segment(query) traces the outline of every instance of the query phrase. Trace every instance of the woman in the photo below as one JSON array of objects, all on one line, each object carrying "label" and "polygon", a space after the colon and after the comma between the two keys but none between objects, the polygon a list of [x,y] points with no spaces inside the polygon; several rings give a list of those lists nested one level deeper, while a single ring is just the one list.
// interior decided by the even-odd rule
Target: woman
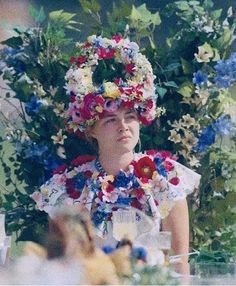
[{"label": "woman", "polygon": [[[102,238],[102,244],[116,244],[114,229],[114,219],[120,209],[127,210],[135,208],[152,217],[158,228],[162,219],[161,228],[172,232],[172,247],[176,254],[188,254],[189,240],[189,233],[188,210],[185,196],[199,185],[200,176],[177,162],[175,157],[168,152],[151,150],[141,153],[135,153],[134,148],[138,144],[140,123],[146,125],[151,123],[156,117],[156,100],[154,84],[155,77],[149,62],[140,52],[137,44],[117,36],[112,39],[91,36],[86,43],[80,45],[76,57],[71,58],[72,66],[66,76],[66,87],[71,102],[67,113],[67,127],[70,131],[85,133],[89,141],[94,141],[98,149],[98,157],[91,156],[79,157],[68,166],[64,166],[54,171],[54,176],[42,186],[40,192],[35,192],[31,197],[37,202],[38,208],[52,214],[54,206],[82,205],[88,210],[97,229],[97,236]],[[177,269],[181,274],[189,274],[187,255],[182,257]],[[101,244],[101,239],[96,240]]]}]

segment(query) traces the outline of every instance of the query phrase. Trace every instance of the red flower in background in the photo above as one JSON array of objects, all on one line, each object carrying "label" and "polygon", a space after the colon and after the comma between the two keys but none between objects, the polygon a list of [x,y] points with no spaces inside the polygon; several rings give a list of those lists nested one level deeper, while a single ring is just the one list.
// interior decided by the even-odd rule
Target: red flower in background
[{"label": "red flower in background", "polygon": [[153,174],[156,169],[154,162],[148,157],[147,156],[140,159],[135,163],[134,164],[134,172],[136,176],[140,178],[144,178],[151,179]]}]

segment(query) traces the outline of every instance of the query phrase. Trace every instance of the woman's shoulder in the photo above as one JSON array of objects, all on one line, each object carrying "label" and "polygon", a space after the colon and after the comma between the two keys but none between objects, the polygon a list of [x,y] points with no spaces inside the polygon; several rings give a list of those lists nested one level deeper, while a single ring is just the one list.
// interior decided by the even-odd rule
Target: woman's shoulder
[{"label": "woman's shoulder", "polygon": [[67,174],[68,177],[78,174],[76,173],[80,173],[88,171],[93,171],[95,164],[94,166],[94,162],[96,158],[96,156],[92,155],[80,155],[71,161],[69,164],[65,164],[61,165],[55,169],[53,171],[53,177],[56,175],[60,175]]}]

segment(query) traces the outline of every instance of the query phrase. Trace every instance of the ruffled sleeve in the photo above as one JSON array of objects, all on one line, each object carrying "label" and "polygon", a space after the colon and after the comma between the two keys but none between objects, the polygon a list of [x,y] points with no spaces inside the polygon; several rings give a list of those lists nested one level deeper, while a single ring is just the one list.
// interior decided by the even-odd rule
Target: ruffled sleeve
[{"label": "ruffled sleeve", "polygon": [[36,203],[38,209],[46,212],[50,215],[55,207],[55,206],[60,205],[61,198],[66,196],[66,186],[65,188],[66,174],[64,173],[62,174],[57,174],[52,177],[44,184],[40,187],[39,191],[34,192],[31,196],[31,197]]},{"label": "ruffled sleeve", "polygon": [[88,162],[81,162],[81,156],[73,160],[71,165],[73,168],[69,171],[67,167],[62,168],[60,167],[52,177],[44,184],[38,189],[40,190],[35,192],[30,196],[36,203],[38,209],[47,212],[51,217],[55,207],[61,207],[65,206],[69,207],[69,206],[77,204],[81,204],[81,201],[85,201],[90,194],[84,191],[87,177],[84,175],[86,171],[92,170],[94,165],[93,161],[87,160],[94,158],[91,156],[84,156]]}]

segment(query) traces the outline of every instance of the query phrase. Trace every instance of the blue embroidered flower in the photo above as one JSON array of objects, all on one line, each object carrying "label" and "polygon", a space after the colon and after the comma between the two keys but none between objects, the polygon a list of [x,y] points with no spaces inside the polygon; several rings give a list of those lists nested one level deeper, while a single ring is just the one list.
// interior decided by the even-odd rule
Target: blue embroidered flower
[{"label": "blue embroidered flower", "polygon": [[75,181],[75,188],[78,189],[82,190],[84,188],[87,178],[82,174],[84,173],[79,173],[74,177]]},{"label": "blue embroidered flower", "polygon": [[162,163],[163,161],[161,158],[157,157],[154,158],[154,163],[155,163],[158,174],[162,175],[163,177],[167,177],[167,173],[165,168]]},{"label": "blue embroidered flower", "polygon": [[101,212],[97,210],[97,211],[92,214],[92,220],[95,226],[99,226],[102,222],[107,220],[108,218],[108,214],[104,212]]},{"label": "blue embroidered flower", "polygon": [[121,171],[120,171],[115,178],[114,182],[114,186],[115,188],[124,187],[124,188],[129,186],[134,179],[134,176],[132,174],[126,175],[125,172]]}]

